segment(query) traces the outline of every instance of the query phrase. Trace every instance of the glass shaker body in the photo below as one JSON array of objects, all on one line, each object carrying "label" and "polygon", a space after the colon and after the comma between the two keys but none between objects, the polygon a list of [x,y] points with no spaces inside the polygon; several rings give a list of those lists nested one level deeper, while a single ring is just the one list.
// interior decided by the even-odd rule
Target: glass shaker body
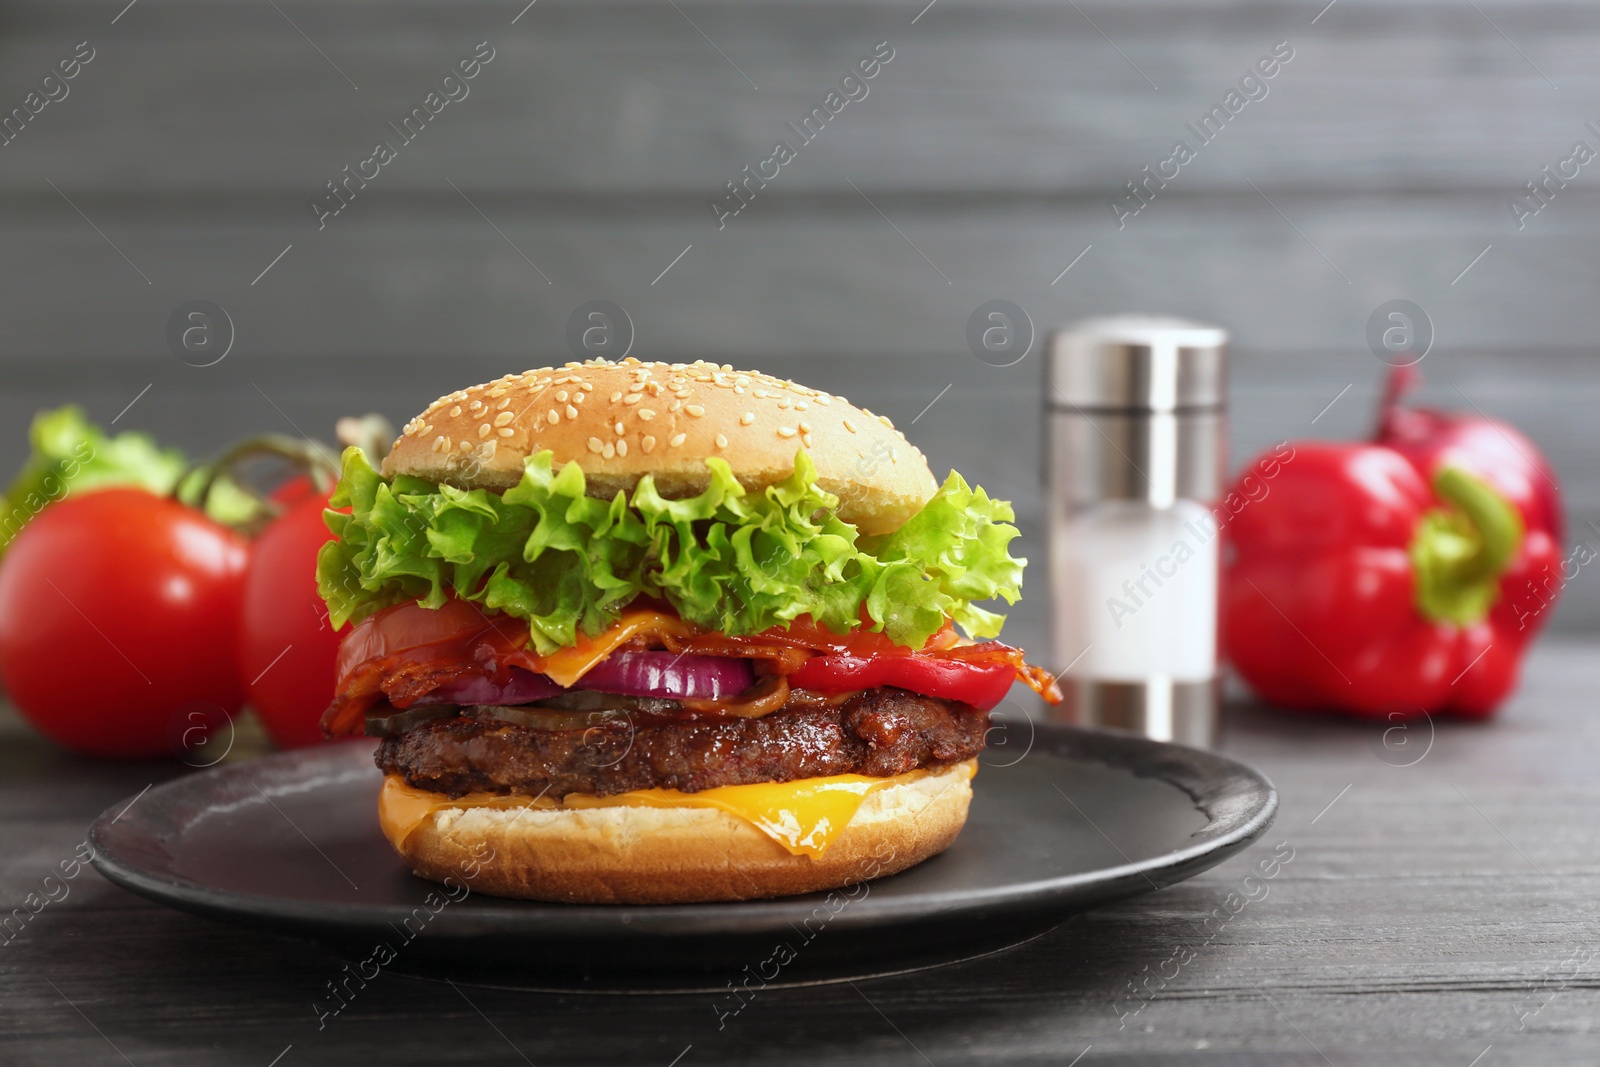
[{"label": "glass shaker body", "polygon": [[1221,532],[1212,507],[1220,496],[1226,456],[1225,333],[1217,328],[1177,320],[1129,316],[1089,321],[1052,335],[1045,473],[1048,481],[1054,666],[1066,698],[1059,716],[1081,724],[1131,730],[1155,738],[1208,747],[1214,738],[1218,698],[1217,615]]},{"label": "glass shaker body", "polygon": [[1208,506],[1183,499],[1163,508],[1144,501],[1116,500],[1080,508],[1052,529],[1056,617],[1055,655],[1073,677],[1134,685],[1152,677],[1180,683],[1211,683],[1217,675],[1217,596],[1220,530]]}]

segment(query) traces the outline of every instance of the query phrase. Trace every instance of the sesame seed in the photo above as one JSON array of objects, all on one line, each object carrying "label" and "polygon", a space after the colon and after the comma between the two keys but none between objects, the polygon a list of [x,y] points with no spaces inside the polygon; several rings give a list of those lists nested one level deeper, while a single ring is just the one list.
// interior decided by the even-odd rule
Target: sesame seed
[{"label": "sesame seed", "polygon": [[429,423],[424,425],[422,431],[424,434],[431,433],[433,429],[433,424]]},{"label": "sesame seed", "polygon": [[580,390],[585,393],[591,392],[594,388],[592,384],[584,380],[579,386]]},{"label": "sesame seed", "polygon": [[478,437],[481,439],[486,438],[490,433],[493,427],[488,423],[484,423],[479,428]]},{"label": "sesame seed", "polygon": [[514,435],[515,431],[514,428],[509,427],[505,427],[498,430],[499,437],[508,438]]},{"label": "sesame seed", "polygon": [[686,405],[684,409],[688,415],[698,418],[704,416],[704,408],[699,405]]},{"label": "sesame seed", "polygon": [[573,395],[572,400],[576,403],[582,403],[588,394],[581,391]]},{"label": "sesame seed", "polygon": [[797,434],[794,428],[786,426],[779,426],[776,433],[781,437],[786,438],[792,438]]},{"label": "sesame seed", "polygon": [[740,416],[740,424],[746,426],[751,425],[755,420],[755,416],[753,412],[749,412],[747,411]]},{"label": "sesame seed", "polygon": [[556,396],[556,401],[565,403],[569,398],[568,390],[562,389],[557,391]]},{"label": "sesame seed", "polygon": [[808,409],[808,404],[803,401],[795,402],[795,411],[804,411]]},{"label": "sesame seed", "polygon": [[597,437],[591,436],[587,442],[587,446],[590,452],[598,454],[602,452],[605,444]]},{"label": "sesame seed", "polygon": [[547,418],[552,425],[558,424],[560,417],[559,412],[552,408],[547,413]]},{"label": "sesame seed", "polygon": [[472,451],[473,447],[472,443],[468,440],[464,439],[459,442],[459,451],[464,452],[468,452]]},{"label": "sesame seed", "polygon": [[496,416],[493,424],[497,427],[501,427],[506,425],[512,421],[516,414],[509,411],[505,411]]},{"label": "sesame seed", "polygon": [[641,447],[644,453],[648,454],[652,452],[656,443],[656,438],[651,435],[644,435],[641,440]]},{"label": "sesame seed", "polygon": [[622,435],[624,431],[624,425],[620,420],[614,424],[614,430],[617,435]]},{"label": "sesame seed", "polygon": [[683,408],[682,400],[675,400],[668,406],[669,413],[675,413]]},{"label": "sesame seed", "polygon": [[503,396],[507,393],[507,389],[503,387],[497,387],[488,391],[488,395],[493,398],[498,398]]},{"label": "sesame seed", "polygon": [[637,404],[643,398],[642,394],[634,393],[627,396],[623,399],[623,403],[627,405]]},{"label": "sesame seed", "polygon": [[801,438],[803,445],[808,448],[812,446],[812,436],[808,433],[804,433]]},{"label": "sesame seed", "polygon": [[819,394],[814,398],[816,402],[824,406],[828,406],[832,403],[830,397],[825,394]]},{"label": "sesame seed", "polygon": [[716,446],[719,450],[727,448],[728,441],[725,435],[719,433],[715,439]]},{"label": "sesame seed", "polygon": [[626,440],[619,439],[616,443],[616,449],[617,455],[626,457],[627,453],[627,448],[628,448]]},{"label": "sesame seed", "polygon": [[451,417],[458,417],[462,414],[462,409],[459,405],[455,405],[450,409],[449,413]]},{"label": "sesame seed", "polygon": [[608,442],[604,446],[602,455],[607,459],[613,458],[616,453],[616,448],[614,444]]},{"label": "sesame seed", "polygon": [[675,448],[680,446],[686,441],[686,434],[679,433],[672,436],[669,440],[669,446]]},{"label": "sesame seed", "polygon": [[779,400],[778,407],[781,409],[790,409],[792,405],[792,402],[789,398],[785,397]]},{"label": "sesame seed", "polygon": [[609,401],[614,404],[620,400],[623,395],[623,393],[619,390],[612,393]]},{"label": "sesame seed", "polygon": [[637,412],[638,418],[644,421],[648,421],[654,418],[656,413],[653,409],[641,408]]},{"label": "sesame seed", "polygon": [[433,445],[433,451],[438,452],[447,451],[450,447],[448,439],[442,435],[435,438]]},{"label": "sesame seed", "polygon": [[643,381],[638,381],[631,385],[628,390],[629,393],[637,393],[642,392],[645,388]]},{"label": "sesame seed", "polygon": [[842,424],[846,430],[853,434],[857,432],[855,425],[848,419],[842,419]]},{"label": "sesame seed", "polygon": [[575,406],[569,403],[565,409],[565,413],[568,419],[576,419],[578,416],[578,412]]},{"label": "sesame seed", "polygon": [[485,407],[484,403],[480,400],[473,400],[469,406],[468,411],[475,413]]},{"label": "sesame seed", "polygon": [[801,421],[798,425],[801,433],[805,434],[810,433],[812,428],[809,423],[805,421]]}]

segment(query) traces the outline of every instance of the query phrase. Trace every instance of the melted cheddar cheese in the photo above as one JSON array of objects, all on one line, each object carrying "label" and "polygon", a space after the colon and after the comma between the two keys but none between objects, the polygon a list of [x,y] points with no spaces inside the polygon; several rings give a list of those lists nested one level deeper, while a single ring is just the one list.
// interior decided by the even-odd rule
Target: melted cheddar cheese
[{"label": "melted cheddar cheese", "polygon": [[700,631],[676,616],[650,610],[640,609],[624,612],[617,623],[595,638],[580,633],[576,644],[540,658],[539,671],[563,687],[570,687],[622,643],[641,634],[673,633],[688,638]]},{"label": "melted cheddar cheese", "polygon": [[[479,793],[453,798],[411,787],[398,775],[387,776],[379,797],[379,822],[386,837],[398,850],[413,831],[439,812],[479,807],[549,811],[612,807],[714,808],[744,819],[794,855],[819,856],[852,819],[867,796],[879,790],[918,779],[929,772],[920,770],[885,779],[852,774],[806,779],[791,782],[722,786],[691,794],[669,789],[644,789],[608,796],[571,794],[561,800]],[[976,771],[976,759],[960,764],[969,779]]]}]

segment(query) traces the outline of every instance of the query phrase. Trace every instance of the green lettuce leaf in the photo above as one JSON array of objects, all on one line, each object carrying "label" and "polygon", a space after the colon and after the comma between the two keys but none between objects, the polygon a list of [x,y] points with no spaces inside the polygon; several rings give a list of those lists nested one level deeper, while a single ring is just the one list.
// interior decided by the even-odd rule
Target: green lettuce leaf
[{"label": "green lettuce leaf", "polygon": [[792,476],[757,493],[746,492],[723,459],[709,458],[710,485],[694,498],[665,499],[647,475],[634,490],[607,501],[587,495],[584,473],[575,462],[555,470],[549,451],[528,458],[521,482],[501,494],[456,488],[406,476],[382,479],[359,449],[347,449],[332,506],[326,521],[338,540],[324,546],[318,560],[318,586],[336,627],[391,605],[415,600],[435,609],[453,595],[529,622],[532,646],[543,654],[574,643],[579,632],[595,636],[615,622],[623,608],[641,595],[665,599],[685,620],[731,635],[758,633],[808,615],[838,634],[867,623],[904,647],[919,647],[951,617],[973,637],[996,637],[1005,618],[976,604],[992,598],[1017,601],[1024,561],[1010,557],[1007,545],[1017,534],[1012,509],[952,474],[926,506],[893,535],[868,539],[836,516],[837,498],[817,487],[814,463],[801,449]]},{"label": "green lettuce leaf", "polygon": [[[38,511],[70,494],[110,486],[132,486],[163,494],[170,492],[190,465],[181,450],[159,447],[149,435],[133,431],[112,435],[88,420],[82,408],[70,405],[36,414],[29,431],[31,455],[6,490],[0,522],[0,550]],[[232,524],[245,522],[260,512],[260,502],[224,478],[217,481],[206,503],[206,511],[217,521]],[[197,480],[187,483],[178,496],[192,506],[198,498]]]}]

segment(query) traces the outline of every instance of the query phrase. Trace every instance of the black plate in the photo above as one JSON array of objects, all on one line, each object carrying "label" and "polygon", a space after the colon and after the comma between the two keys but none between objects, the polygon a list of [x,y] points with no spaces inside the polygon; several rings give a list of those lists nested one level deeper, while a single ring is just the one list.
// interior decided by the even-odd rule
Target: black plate
[{"label": "black plate", "polygon": [[1264,832],[1276,815],[1277,793],[1258,771],[1215,754],[1127,736],[1042,724],[1011,727],[1034,735],[985,753],[967,826],[950,850],[909,871],[841,893],[728,904],[648,906],[540,904],[473,895],[431,909],[423,902],[438,886],[412,876],[376,828],[375,797],[381,781],[368,744],[354,743],[281,754],[177,779],[110,808],[91,828],[95,865],[108,879],[146,897],[208,918],[315,939],[357,962],[410,974],[490,985],[589,990],[716,989],[757,974],[766,985],[838,980],[910,970],[982,954],[1038,936],[1079,910],[1172,884],[1221,862]]}]

